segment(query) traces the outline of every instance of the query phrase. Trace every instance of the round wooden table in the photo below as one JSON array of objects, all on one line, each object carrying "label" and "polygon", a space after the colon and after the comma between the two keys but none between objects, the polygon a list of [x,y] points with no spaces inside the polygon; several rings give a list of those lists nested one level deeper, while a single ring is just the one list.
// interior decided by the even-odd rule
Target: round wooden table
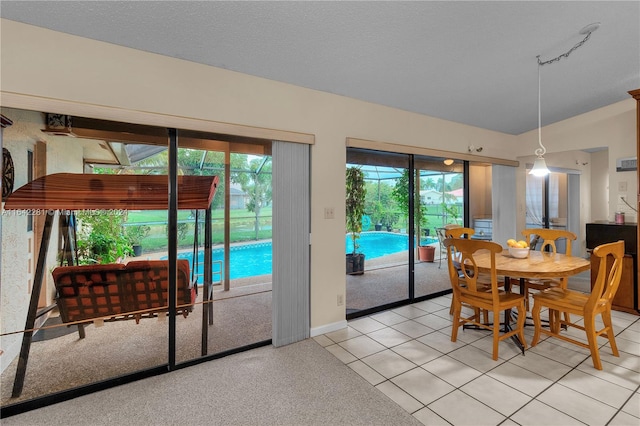
[{"label": "round wooden table", "polygon": [[[496,274],[505,276],[505,290],[509,292],[511,285],[511,278],[520,278],[520,293],[523,294],[524,286],[522,280],[536,278],[552,278],[561,279],[566,283],[566,278],[591,269],[591,262],[584,258],[556,253],[536,251],[531,251],[526,258],[516,258],[510,255],[507,249],[495,256],[496,266]],[[491,257],[489,251],[479,251],[473,256],[480,273],[491,273]],[[511,327],[507,318],[512,317],[509,309],[505,314],[504,331],[509,331]],[[523,345],[515,335],[512,339],[524,353]]]},{"label": "round wooden table", "polygon": [[[506,249],[500,254],[496,254],[496,274],[511,278],[566,278],[591,269],[591,265],[589,260],[579,257],[566,255],[558,253],[531,251],[527,257],[521,259],[512,257]],[[480,271],[489,273],[491,269],[490,256],[488,252],[479,252],[473,256]]]}]

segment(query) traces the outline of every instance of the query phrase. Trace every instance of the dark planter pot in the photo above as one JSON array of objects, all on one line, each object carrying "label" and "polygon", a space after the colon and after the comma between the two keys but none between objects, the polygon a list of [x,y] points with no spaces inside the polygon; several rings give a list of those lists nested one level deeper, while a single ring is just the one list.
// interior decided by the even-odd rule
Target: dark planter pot
[{"label": "dark planter pot", "polygon": [[392,225],[391,227],[390,225],[386,227],[387,231],[388,232],[392,232]]},{"label": "dark planter pot", "polygon": [[433,246],[419,246],[418,248],[419,260],[421,261],[430,262],[434,262],[435,252],[435,247]]},{"label": "dark planter pot", "polygon": [[426,229],[424,229],[424,236],[429,236],[430,234],[430,229],[428,228]]},{"label": "dark planter pot", "polygon": [[140,245],[133,245],[132,248],[133,248],[134,256],[137,257],[141,256],[142,254],[142,246]]},{"label": "dark planter pot", "polygon": [[375,226],[375,231],[381,231],[382,229],[382,224],[377,224],[373,225]]},{"label": "dark planter pot", "polygon": [[346,273],[350,275],[362,275],[364,272],[364,268],[365,254],[359,253],[355,255],[351,253],[352,254],[346,254]]}]

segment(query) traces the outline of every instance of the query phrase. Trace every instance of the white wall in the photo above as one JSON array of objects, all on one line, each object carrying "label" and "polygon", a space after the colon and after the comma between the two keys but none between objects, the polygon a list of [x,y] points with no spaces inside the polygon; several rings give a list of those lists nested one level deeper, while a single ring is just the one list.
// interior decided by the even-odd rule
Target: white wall
[{"label": "white wall", "polygon": [[[615,172],[615,158],[636,156],[636,102],[629,95],[629,99],[544,127],[542,133],[543,144],[547,149],[545,159],[548,166],[563,169],[571,169],[580,173],[580,226],[583,231],[587,223],[597,220],[614,220],[614,212],[621,209],[618,203],[618,184],[623,181],[627,183],[627,199],[632,206],[637,202],[637,172]],[[532,153],[538,145],[537,129],[518,136],[518,144],[524,155],[517,157],[520,162],[518,174],[518,232],[525,227],[523,214],[525,203],[525,187],[524,180],[526,163],[533,163],[535,157]],[[577,243],[583,255],[586,255],[586,242],[584,232]],[[637,222],[637,214],[627,207],[626,221]],[[582,150],[589,150],[606,147],[606,151],[592,154]]]},{"label": "white wall", "polygon": [[[31,281],[35,265],[34,261],[36,257],[34,250],[35,244],[33,232],[27,232],[27,217],[18,211],[4,211],[1,217],[3,234],[1,243],[2,247],[2,286],[0,296],[0,331],[4,333],[23,330],[30,298]],[[11,153],[16,173],[14,190],[27,183],[27,150],[33,151],[37,141],[47,142],[47,169],[50,174],[61,171],[82,172],[82,150],[70,142],[69,138],[47,136],[40,130],[44,128],[44,115],[38,112],[2,107],[1,112],[15,123],[4,129],[3,144]],[[19,352],[22,336],[18,334],[1,337],[0,346],[4,352],[0,360],[0,372],[4,370]],[[48,253],[46,271],[50,271],[56,263],[58,233],[54,226]],[[51,274],[46,272],[43,285],[47,303],[52,303],[55,291]]]},{"label": "white wall", "polygon": [[[529,134],[516,137],[443,120],[193,63],[81,38],[2,19],[0,30],[2,63],[1,88],[4,99],[12,99],[12,106],[25,108],[29,105],[55,104],[56,112],[156,125],[164,120],[197,119],[199,123],[218,124],[222,122],[313,134],[316,144],[312,147],[311,228],[312,235],[311,288],[311,328],[344,323],[345,308],[336,304],[337,295],[345,293],[344,252],[344,197],[345,140],[349,137],[421,147],[441,149],[464,154],[471,143],[484,147],[483,155],[512,160],[532,152],[536,144]],[[632,151],[625,145],[635,130],[635,118],[629,101],[616,106],[615,113],[601,114],[553,127],[546,139],[553,152],[606,144],[610,146],[610,159]],[[334,207],[336,219],[323,219],[324,207]],[[525,188],[518,176],[518,190]],[[60,46],[64,46],[64,55],[60,55]],[[635,188],[630,181],[629,194]],[[607,131],[601,132],[602,120]]]},{"label": "white wall", "polygon": [[594,202],[591,203],[591,221],[600,221],[607,220],[609,216],[609,159],[608,148],[591,154],[590,166],[591,172],[591,198]]},{"label": "white wall", "polygon": [[[608,171],[609,187],[607,198],[592,199],[590,204],[584,206],[589,212],[584,214],[586,221],[607,219],[613,222],[615,211],[621,210],[626,212],[626,221],[637,222],[637,214],[618,200],[622,194],[632,206],[637,205],[637,172],[615,172],[617,158],[636,157],[636,102],[630,95],[628,100],[623,101],[544,127],[542,134],[543,143],[548,153],[545,157],[548,167],[574,168],[591,173],[594,167],[591,154],[575,151],[605,147],[608,148],[608,163],[604,169]],[[518,135],[519,156],[526,156],[527,161],[532,163],[534,157],[531,155],[537,146],[537,130]],[[599,168],[594,179],[598,179],[597,186],[601,186],[603,175]],[[593,195],[602,195],[602,191],[593,194],[589,188],[585,198],[581,196],[581,200],[589,199]],[[621,182],[627,183],[627,193],[621,193],[618,189]],[[608,204],[607,217],[602,217],[600,206]],[[595,154],[597,166],[602,166],[602,154]],[[579,158],[590,164],[585,166],[574,164]],[[597,217],[592,215],[591,210],[592,205],[597,205]],[[564,153],[555,160],[554,153]],[[526,157],[518,157],[521,162]],[[581,189],[585,190],[585,185],[581,185]],[[629,90],[637,89],[629,86]],[[591,183],[591,176],[587,182]]]},{"label": "white wall", "polygon": [[[29,300],[29,277],[27,273],[31,257],[29,248],[32,243],[33,234],[31,231],[26,238],[27,221],[26,216],[3,211],[2,218],[2,263],[2,286],[0,296],[0,331],[4,333],[23,329]],[[12,138],[12,127],[4,129],[3,144],[10,152],[15,166],[27,162],[27,147],[32,148],[33,141]],[[9,335],[0,338],[0,346],[5,353],[0,358],[0,372],[4,370],[19,351],[21,335]],[[26,174],[16,174],[14,189],[26,183]]]},{"label": "white wall", "polygon": [[[161,116],[194,118],[203,121],[223,122],[308,133],[315,135],[315,144],[312,148],[311,230],[312,234],[311,292],[311,328],[340,323],[345,319],[344,306],[336,306],[337,295],[345,293],[344,250],[344,194],[345,140],[349,137],[442,149],[466,154],[469,143],[484,146],[483,154],[494,157],[513,159],[515,137],[408,112],[184,61],[63,34],[2,19],[2,91],[21,94],[40,102],[44,99],[57,101],[58,112],[64,113],[86,105],[85,116],[93,117],[91,113],[97,105],[106,113],[121,112],[120,120],[155,124]],[[324,207],[335,207],[335,219],[323,219]],[[59,46],[65,46],[65,54],[61,57]]]}]

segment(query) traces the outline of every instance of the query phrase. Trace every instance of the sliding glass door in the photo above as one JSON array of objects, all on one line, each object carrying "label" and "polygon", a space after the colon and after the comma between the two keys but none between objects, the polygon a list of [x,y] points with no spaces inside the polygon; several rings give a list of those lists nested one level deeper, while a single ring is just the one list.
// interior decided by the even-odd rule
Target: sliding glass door
[{"label": "sliding glass door", "polygon": [[[527,174],[526,181],[526,228],[544,228],[568,230],[580,236],[579,209],[571,207],[579,206],[580,184],[580,176],[577,171],[568,171],[566,172],[552,172],[543,177],[539,177]],[[565,241],[559,241],[557,249],[561,252],[565,251]],[[580,254],[579,248],[577,244],[572,248],[575,256]]]},{"label": "sliding glass door", "polygon": [[[460,161],[444,163],[444,158],[420,156],[349,148],[347,152],[347,169],[355,167],[363,172],[366,191],[364,214],[361,220],[362,231],[356,235],[348,232],[345,236],[347,263],[347,282],[346,301],[347,317],[354,317],[451,290],[448,275],[439,260],[442,253],[436,230],[447,224],[466,224],[464,163]],[[364,256],[364,267],[360,270],[354,270],[349,260],[355,252]]]},{"label": "sliding glass door", "polygon": [[450,284],[447,273],[445,251],[440,237],[445,226],[465,226],[465,196],[464,163],[437,157],[416,156],[414,162],[416,173],[415,185],[416,201],[415,240],[417,244],[417,255],[414,259],[415,282],[415,297],[422,297],[450,290]]},{"label": "sliding glass door", "polygon": [[362,218],[362,232],[358,235],[350,232],[345,235],[346,255],[357,254],[364,255],[364,267],[362,271],[347,270],[346,306],[347,314],[370,310],[375,307],[405,300],[409,298],[409,209],[407,191],[407,178],[409,171],[409,156],[401,154],[384,153],[372,151],[349,149],[347,153],[347,168],[355,167],[363,171],[366,191],[364,214]]},{"label": "sliding glass door", "polygon": [[[12,118],[14,125],[3,130],[3,146],[12,154],[16,177],[14,193],[2,201],[2,334],[1,406],[6,413],[55,402],[62,393],[76,395],[161,373],[213,357],[272,342],[272,222],[273,174],[272,141],[58,115],[54,118],[70,125],[50,136],[44,133],[51,114],[4,108],[2,114]],[[302,233],[290,232],[291,221],[281,221],[280,233],[303,242]],[[292,281],[308,291],[308,277],[291,279],[285,270],[279,282]],[[308,172],[308,160],[298,166],[299,174],[282,181],[301,181]],[[301,257],[308,258],[308,242],[297,247]],[[289,159],[284,157],[280,170],[292,170]],[[292,144],[277,141],[285,155]],[[280,213],[285,215],[291,203],[281,202]],[[288,307],[280,303],[281,316],[288,318]],[[307,226],[309,214],[295,214]],[[51,162],[50,158],[65,158],[64,162]],[[307,209],[309,200],[298,197]],[[32,141],[47,137],[47,143]]]}]

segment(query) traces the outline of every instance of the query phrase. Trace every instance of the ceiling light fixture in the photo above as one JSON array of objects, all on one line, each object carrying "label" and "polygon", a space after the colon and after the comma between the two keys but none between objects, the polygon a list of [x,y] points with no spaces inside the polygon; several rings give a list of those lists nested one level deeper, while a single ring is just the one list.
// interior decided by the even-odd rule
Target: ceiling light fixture
[{"label": "ceiling light fixture", "polygon": [[572,52],[583,45],[590,37],[591,33],[598,29],[601,23],[597,22],[586,26],[579,31],[579,34],[585,34],[584,39],[575,45],[567,52],[547,61],[542,61],[539,54],[537,57],[538,67],[538,139],[539,147],[534,152],[537,157],[534,162],[533,167],[529,173],[536,176],[546,176],[549,172],[544,157],[546,149],[542,143],[541,128],[541,85],[540,70],[542,66],[558,61],[563,58],[567,58]]},{"label": "ceiling light fixture", "polygon": [[453,164],[454,162],[454,160],[452,159],[446,159],[443,161],[445,165],[449,166]]}]

